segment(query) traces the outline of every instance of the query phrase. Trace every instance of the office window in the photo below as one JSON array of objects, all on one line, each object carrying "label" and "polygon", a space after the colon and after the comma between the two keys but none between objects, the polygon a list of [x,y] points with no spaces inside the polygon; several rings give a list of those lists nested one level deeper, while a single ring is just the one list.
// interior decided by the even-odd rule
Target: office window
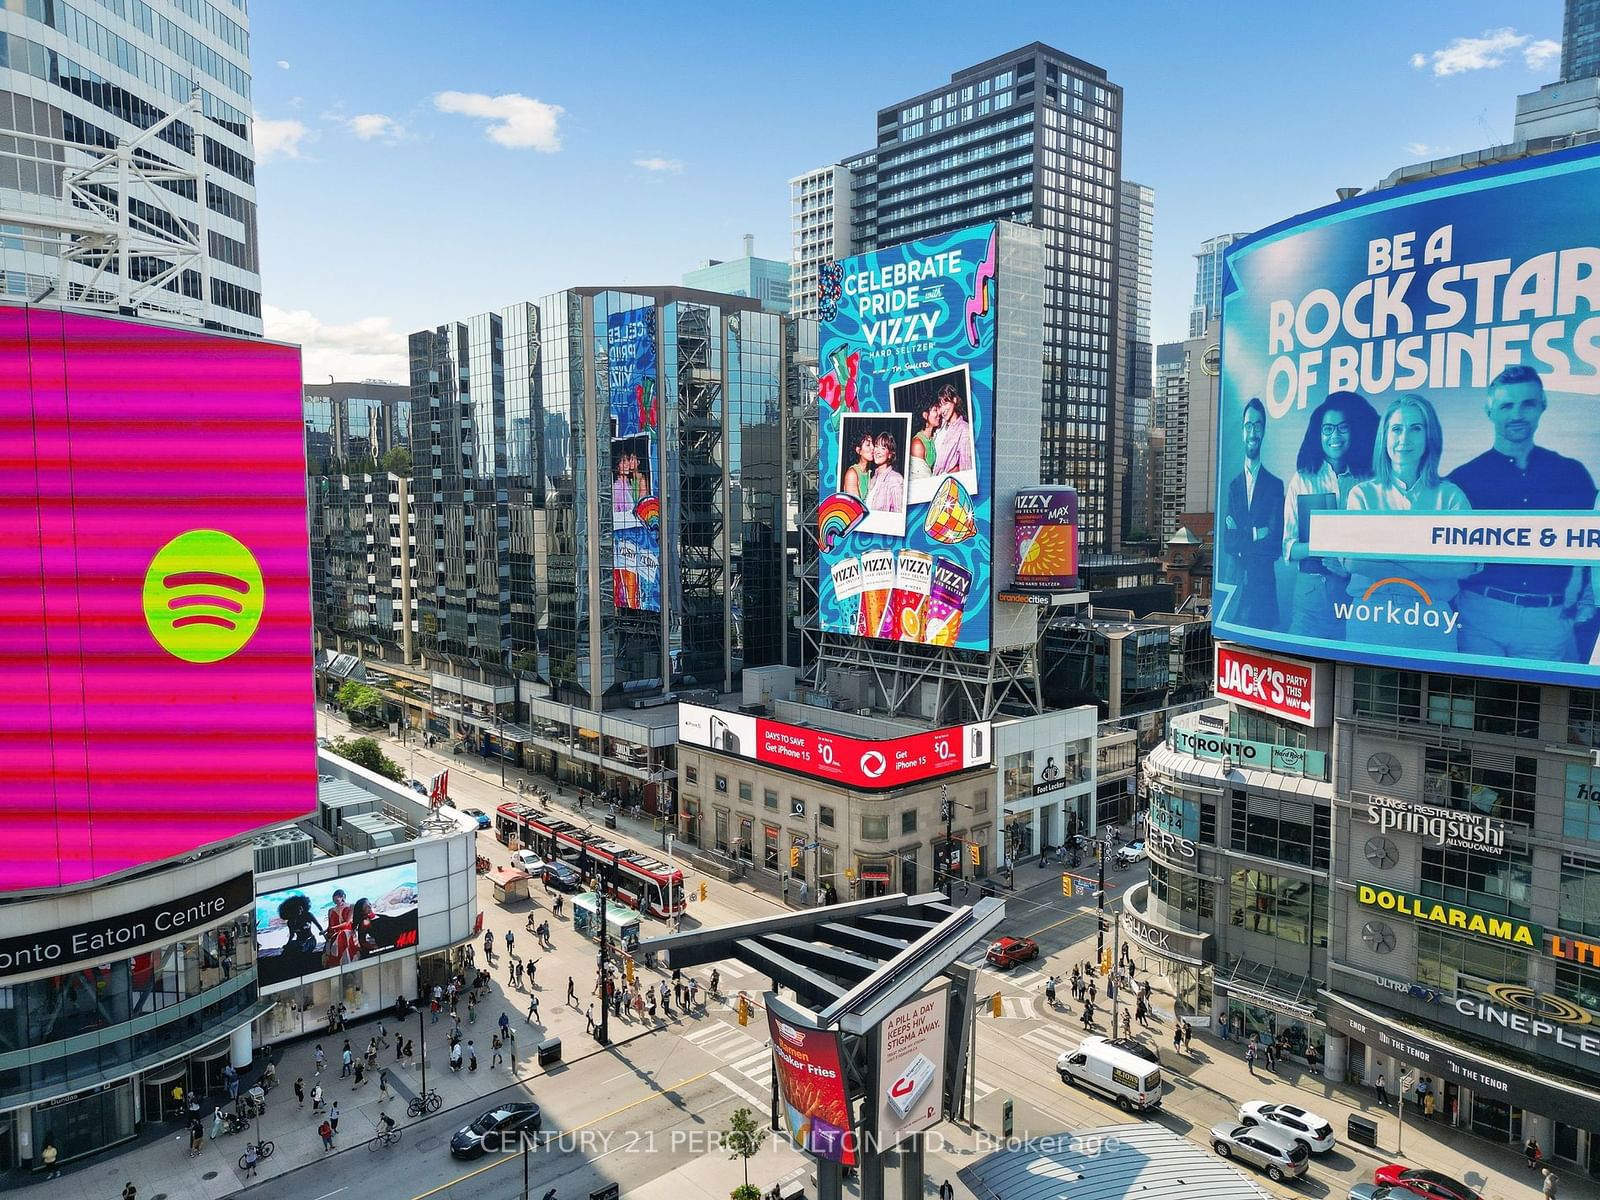
[{"label": "office window", "polygon": [[973,811],[980,813],[988,811],[990,802],[990,790],[985,787],[974,791],[972,799]]},{"label": "office window", "polygon": [[1580,839],[1600,842],[1600,769],[1585,763],[1570,763],[1565,765],[1565,780],[1563,822],[1563,835],[1568,838]]},{"label": "office window", "polygon": [[1214,920],[1215,886],[1212,880],[1202,879],[1184,872],[1171,870],[1164,864],[1151,860],[1149,874],[1152,894],[1172,909],[1201,920]]},{"label": "office window", "polygon": [[778,827],[768,825],[764,826],[763,863],[765,869],[769,871],[777,871],[779,867],[779,839],[780,831]]},{"label": "office window", "polygon": [[1560,883],[1560,917],[1562,927],[1591,937],[1600,937],[1600,861],[1568,853],[1562,860]]},{"label": "office window", "polygon": [[1327,946],[1327,889],[1323,886],[1249,869],[1241,869],[1233,872],[1230,882],[1230,919],[1234,926],[1299,945]]},{"label": "office window", "polygon": [[1428,803],[1526,825],[1533,824],[1536,804],[1537,763],[1536,759],[1487,750],[1458,750],[1442,747],[1430,747],[1425,750],[1423,793]]},{"label": "office window", "polygon": [[770,789],[764,789],[763,798],[765,808],[770,809],[777,809],[779,801],[778,793]]},{"label": "office window", "polygon": [[1556,966],[1553,992],[1557,996],[1570,1001],[1589,1011],[1600,1011],[1600,968],[1585,966],[1572,962],[1561,962]]},{"label": "office window", "polygon": [[1356,667],[1354,675],[1353,710],[1359,715],[1402,720],[1420,721],[1422,710],[1422,677],[1419,673],[1374,667]]},{"label": "office window", "polygon": [[729,813],[722,808],[715,811],[714,828],[714,846],[717,851],[726,855],[729,851]]},{"label": "office window", "polygon": [[698,766],[685,764],[685,779],[687,783],[694,784],[698,784]]},{"label": "office window", "polygon": [[1007,802],[1030,796],[1032,792],[1034,769],[1034,758],[1032,750],[1018,754],[1008,755],[1004,762],[1004,797]]},{"label": "office window", "polygon": [[1476,990],[1471,984],[1502,983],[1527,984],[1528,955],[1525,950],[1474,937],[1457,935],[1429,927],[1417,926],[1417,980],[1425,986],[1439,989],[1452,996],[1462,991]]},{"label": "office window", "polygon": [[916,832],[917,826],[917,813],[915,809],[906,811],[901,814],[901,822],[902,834],[911,834]]},{"label": "office window", "polygon": [[834,809],[830,806],[819,805],[818,810],[818,814],[819,826],[827,828],[834,828],[835,824],[835,816]]},{"label": "office window", "polygon": [[1531,866],[1525,857],[1517,857],[1509,852],[1501,857],[1462,849],[1425,846],[1422,853],[1421,890],[1423,895],[1483,911],[1525,919],[1529,917],[1529,899],[1531,888]]},{"label": "office window", "polygon": [[739,820],[739,834],[738,857],[748,864],[753,862],[753,817],[741,816]]},{"label": "office window", "polygon": [[861,819],[861,836],[863,840],[875,841],[886,840],[888,833],[888,819],[886,815],[879,815],[875,816],[863,815]]},{"label": "office window", "polygon": [[1308,803],[1260,795],[1251,795],[1235,790],[1232,799],[1231,845],[1233,849],[1266,858],[1324,870],[1328,868],[1331,841],[1329,809]]},{"label": "office window", "polygon": [[738,786],[738,796],[741,801],[747,803],[751,802],[753,793],[752,784],[746,781],[741,781]]},{"label": "office window", "polygon": [[1426,720],[1432,723],[1479,732],[1536,739],[1539,735],[1540,688],[1536,686],[1457,676],[1430,674],[1427,678],[1428,695]]},{"label": "office window", "polygon": [[1589,689],[1571,689],[1569,693],[1568,738],[1570,743],[1591,748],[1600,748],[1600,691]]}]

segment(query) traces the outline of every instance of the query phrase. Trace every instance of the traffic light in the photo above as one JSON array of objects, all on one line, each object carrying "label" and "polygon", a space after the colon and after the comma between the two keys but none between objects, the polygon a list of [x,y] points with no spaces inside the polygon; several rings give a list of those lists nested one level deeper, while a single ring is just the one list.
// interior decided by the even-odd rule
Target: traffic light
[{"label": "traffic light", "polygon": [[739,1025],[744,1026],[748,1023],[750,1016],[750,1002],[746,996],[741,994],[738,999],[738,1007],[737,1009]]},{"label": "traffic light", "polygon": [[791,871],[799,869],[801,860],[801,846],[795,845],[790,847],[789,856],[789,863]]},{"label": "traffic light", "polygon": [[699,885],[699,899],[703,902],[706,900],[708,891],[706,882],[702,880]]},{"label": "traffic light", "polygon": [[1061,877],[1062,891],[1063,896],[1070,897],[1072,894],[1072,878],[1070,874],[1064,872]]},{"label": "traffic light", "polygon": [[969,844],[969,856],[971,864],[975,867],[980,866],[981,850],[980,844],[975,843]]},{"label": "traffic light", "polygon": [[625,974],[626,980],[630,986],[635,982],[635,964],[631,957],[624,960]]},{"label": "traffic light", "polygon": [[1100,965],[1100,974],[1103,976],[1110,976],[1112,965],[1112,953],[1109,947],[1102,950]]},{"label": "traffic light", "polygon": [[996,992],[991,995],[990,1002],[991,1016],[998,1018],[1002,1016],[1002,996],[1000,992]]}]

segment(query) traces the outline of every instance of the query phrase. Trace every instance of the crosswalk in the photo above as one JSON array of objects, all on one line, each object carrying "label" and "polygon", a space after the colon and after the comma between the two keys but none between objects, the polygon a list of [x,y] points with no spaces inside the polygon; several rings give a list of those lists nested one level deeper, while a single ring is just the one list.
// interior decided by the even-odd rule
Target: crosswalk
[{"label": "crosswalk", "polygon": [[1079,1039],[1069,1029],[1054,1023],[1036,1027],[1021,1034],[1018,1039],[1044,1051],[1049,1055],[1052,1062],[1067,1050],[1076,1046]]}]

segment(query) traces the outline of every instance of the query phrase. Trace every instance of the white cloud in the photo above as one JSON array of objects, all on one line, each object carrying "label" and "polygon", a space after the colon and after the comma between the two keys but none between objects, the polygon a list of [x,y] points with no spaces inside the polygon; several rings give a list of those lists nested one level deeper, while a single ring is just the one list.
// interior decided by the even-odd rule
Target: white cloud
[{"label": "white cloud", "polygon": [[485,94],[445,91],[434,95],[433,102],[438,111],[483,119],[490,122],[486,135],[501,146],[518,149],[529,148],[552,154],[560,149],[558,122],[565,108],[515,93],[491,97]]},{"label": "white cloud", "polygon": [[301,143],[311,135],[306,125],[297,120],[289,119],[278,120],[256,117],[254,121],[254,144],[257,163],[264,163],[276,157],[291,158],[301,158]]},{"label": "white cloud", "polygon": [[406,335],[394,330],[392,318],[384,316],[367,317],[345,324],[325,324],[309,310],[286,311],[270,304],[263,304],[265,335],[271,339],[299,344],[302,348],[302,378],[318,383],[331,375],[342,382],[370,379],[407,380],[409,371]]},{"label": "white cloud", "polygon": [[291,64],[285,60],[277,60],[276,64],[279,69],[286,70],[291,69]]},{"label": "white cloud", "polygon": [[681,174],[684,165],[681,160],[667,158],[659,156],[650,156],[633,159],[633,165],[650,172]]},{"label": "white cloud", "polygon": [[364,141],[379,140],[391,144],[404,140],[407,131],[400,123],[385,115],[376,113],[359,114],[344,120],[345,124],[354,135]]},{"label": "white cloud", "polygon": [[1409,60],[1412,67],[1418,69],[1429,67],[1437,78],[1475,70],[1496,68],[1504,65],[1509,55],[1520,50],[1529,69],[1537,69],[1546,65],[1560,53],[1560,44],[1546,39],[1534,40],[1530,34],[1520,34],[1510,27],[1486,31],[1478,37],[1457,38],[1441,49],[1426,53],[1414,53]]},{"label": "white cloud", "polygon": [[1559,60],[1562,52],[1561,43],[1548,39],[1542,39],[1531,42],[1524,50],[1524,59],[1529,69],[1538,70],[1548,66]]},{"label": "white cloud", "polygon": [[1408,154],[1418,159],[1429,158],[1433,153],[1433,148],[1426,143],[1413,141],[1406,144],[1405,149]]}]

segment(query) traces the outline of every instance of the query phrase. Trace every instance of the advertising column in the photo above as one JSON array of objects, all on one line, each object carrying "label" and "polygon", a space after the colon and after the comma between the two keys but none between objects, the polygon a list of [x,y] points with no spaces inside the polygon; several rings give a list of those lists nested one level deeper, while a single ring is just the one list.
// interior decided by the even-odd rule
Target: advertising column
[{"label": "advertising column", "polygon": [[985,225],[824,265],[819,280],[823,373],[819,386],[819,626],[824,632],[987,651],[992,636],[992,549],[997,227]]},{"label": "advertising column", "polygon": [[1597,605],[1600,530],[1595,477],[1600,468],[1600,253],[1600,155],[1589,148],[1461,174],[1400,192],[1383,191],[1284,222],[1233,246],[1227,258],[1219,431],[1215,629],[1219,640],[1405,668],[1592,688],[1600,684]]}]

